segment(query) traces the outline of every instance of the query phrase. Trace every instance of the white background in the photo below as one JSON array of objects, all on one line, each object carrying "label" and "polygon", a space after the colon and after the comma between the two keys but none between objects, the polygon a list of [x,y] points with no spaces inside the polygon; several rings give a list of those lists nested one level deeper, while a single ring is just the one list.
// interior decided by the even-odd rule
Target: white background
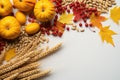
[{"label": "white background", "polygon": [[[70,32],[66,31],[61,39],[57,38],[50,37],[50,41],[49,45],[54,46],[56,43],[63,42],[63,45],[61,49],[53,55],[50,56],[45,59],[44,59],[40,62],[42,63],[41,68],[47,69],[50,68],[52,69],[50,76],[42,79],[47,80],[120,80],[120,41],[120,25],[116,25],[116,24],[111,21],[113,20],[109,20],[103,25],[110,25],[112,30],[118,33],[118,35],[114,36],[113,35],[114,44],[115,42],[115,47],[114,47],[111,45],[106,43],[102,43],[101,39],[98,33],[99,32],[95,33],[92,32],[88,29],[86,29],[85,32],[81,33],[76,32],[71,30]],[[116,0],[118,6],[119,4],[120,6],[120,1],[118,0]],[[108,14],[107,16],[109,16]]]}]

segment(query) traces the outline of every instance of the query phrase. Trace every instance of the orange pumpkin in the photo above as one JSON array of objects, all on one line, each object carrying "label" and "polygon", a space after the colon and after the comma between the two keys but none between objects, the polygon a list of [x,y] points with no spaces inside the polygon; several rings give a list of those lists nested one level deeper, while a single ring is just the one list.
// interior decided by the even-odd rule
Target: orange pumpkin
[{"label": "orange pumpkin", "polygon": [[15,16],[17,20],[18,20],[21,25],[25,24],[26,22],[26,15],[23,13],[19,11],[17,12],[16,12]]},{"label": "orange pumpkin", "polygon": [[38,23],[32,23],[28,24],[25,28],[26,33],[29,34],[33,34],[37,33],[40,29],[40,27]]},{"label": "orange pumpkin", "polygon": [[3,17],[5,18],[1,19],[0,24],[0,35],[2,38],[9,39],[14,39],[18,37],[20,33],[20,25],[16,18],[12,16],[6,16],[8,17]]},{"label": "orange pumpkin", "polygon": [[31,11],[33,9],[36,2],[36,0],[13,0],[13,2],[14,6],[20,10],[20,11],[27,12]]},{"label": "orange pumpkin", "polygon": [[42,0],[38,1],[35,5],[34,12],[35,17],[40,21],[43,22],[51,21],[55,15],[55,7],[53,3],[51,1],[47,0]]},{"label": "orange pumpkin", "polygon": [[12,11],[12,5],[10,1],[11,0],[0,0],[0,16],[5,16],[9,15]]}]

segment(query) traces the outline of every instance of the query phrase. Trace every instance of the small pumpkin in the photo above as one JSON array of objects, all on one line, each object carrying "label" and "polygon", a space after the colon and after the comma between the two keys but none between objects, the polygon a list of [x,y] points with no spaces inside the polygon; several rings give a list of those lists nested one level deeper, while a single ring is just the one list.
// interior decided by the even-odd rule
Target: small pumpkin
[{"label": "small pumpkin", "polygon": [[10,1],[11,0],[0,0],[0,16],[5,16],[9,15],[12,11],[12,5]]},{"label": "small pumpkin", "polygon": [[31,35],[37,33],[40,29],[40,25],[37,23],[31,23],[29,24],[25,27],[25,29],[26,33]]},{"label": "small pumpkin", "polygon": [[20,11],[27,12],[31,11],[33,9],[36,2],[36,0],[13,0],[13,2],[14,6],[20,10]]},{"label": "small pumpkin", "polygon": [[52,20],[55,14],[55,7],[53,3],[51,1],[47,0],[41,0],[37,2],[34,9],[34,14],[37,19],[42,22],[46,22]]},{"label": "small pumpkin", "polygon": [[18,20],[21,25],[26,23],[26,15],[23,13],[19,11],[17,12],[16,12],[15,16],[17,20]]},{"label": "small pumpkin", "polygon": [[20,33],[20,25],[18,21],[17,21],[15,17],[11,16],[6,16],[8,17],[4,17],[0,22],[0,35],[2,38],[9,39],[14,39],[18,37]]}]

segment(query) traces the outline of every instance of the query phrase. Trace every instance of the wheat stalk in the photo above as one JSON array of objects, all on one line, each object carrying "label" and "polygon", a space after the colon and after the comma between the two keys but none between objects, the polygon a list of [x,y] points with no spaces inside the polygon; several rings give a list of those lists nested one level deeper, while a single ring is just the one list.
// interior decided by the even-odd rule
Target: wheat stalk
[{"label": "wheat stalk", "polygon": [[19,73],[16,73],[4,79],[5,80],[13,80],[17,77]]},{"label": "wheat stalk", "polygon": [[[38,45],[40,42],[39,37],[36,38],[38,39],[36,39],[29,44],[21,53],[19,53],[17,57],[21,57],[23,54],[28,53],[34,50],[35,50],[35,49]],[[39,34],[38,33],[38,35],[39,35]]]},{"label": "wheat stalk", "polygon": [[33,51],[38,45],[40,41],[39,42],[39,38],[38,37],[37,41],[33,42],[32,46],[27,52]]},{"label": "wheat stalk", "polygon": [[21,78],[28,77],[29,76],[40,72],[40,69],[33,69],[33,70],[25,72],[22,73],[17,76],[17,78]]},{"label": "wheat stalk", "polygon": [[42,52],[43,49],[40,49],[36,51],[32,51],[20,57],[8,62],[8,63],[0,66],[0,70],[1,70],[10,66],[14,64],[19,61],[20,61],[25,58],[30,57],[31,58]]},{"label": "wheat stalk", "polygon": [[50,70],[47,70],[40,72],[36,74],[34,74],[30,76],[20,79],[21,80],[31,80],[39,78],[44,76],[48,74],[49,72],[50,74]]},{"label": "wheat stalk", "polygon": [[43,52],[40,54],[34,57],[29,61],[32,62],[33,62],[38,60],[54,52],[60,48],[62,44],[63,43],[60,43],[58,44],[52,48],[47,50],[48,51]]},{"label": "wheat stalk", "polygon": [[27,71],[37,68],[40,64],[37,62],[33,62],[35,63],[31,63],[20,68],[14,70],[5,74],[0,76],[0,79],[8,78],[6,77],[13,75],[11,74],[20,73]]},{"label": "wheat stalk", "polygon": [[19,53],[18,53],[16,57],[18,57],[24,54],[25,51],[26,53],[28,49],[31,48],[31,47],[33,43],[32,41],[31,43],[30,43]]},{"label": "wheat stalk", "polygon": [[27,62],[30,58],[26,58],[22,60],[8,67],[4,69],[0,70],[0,75],[12,70],[22,65]]},{"label": "wheat stalk", "polygon": [[20,61],[25,58],[28,54],[26,55],[22,55],[25,56],[21,58],[17,58],[13,60],[12,60],[7,63],[0,66],[0,70],[4,69],[18,62],[19,61]]},{"label": "wheat stalk", "polygon": [[[14,80],[14,78],[20,80],[30,80],[40,78],[46,75],[51,71],[49,70],[47,70],[40,72],[40,69],[37,67],[39,66],[38,62],[35,62],[38,60],[49,55],[50,54],[51,54],[56,51],[61,47],[62,43],[60,43],[53,47],[49,49],[45,49],[47,50],[45,51],[42,50],[44,49],[34,50],[35,46],[37,46],[39,42],[39,41],[35,43],[33,47],[32,47],[26,52],[23,51],[23,53],[13,59],[13,60],[10,61],[4,65],[0,66],[0,79],[5,80]],[[24,52],[24,55],[21,55],[23,54]],[[24,64],[26,65],[23,65]]]}]

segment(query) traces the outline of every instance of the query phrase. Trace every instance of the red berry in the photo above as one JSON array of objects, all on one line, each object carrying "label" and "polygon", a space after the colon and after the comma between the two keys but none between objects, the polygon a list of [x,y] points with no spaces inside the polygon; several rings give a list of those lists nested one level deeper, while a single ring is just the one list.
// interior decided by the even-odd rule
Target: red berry
[{"label": "red berry", "polygon": [[52,32],[53,37],[54,36],[57,36],[57,33],[56,32]]},{"label": "red berry", "polygon": [[79,26],[82,27],[82,23],[80,23]]},{"label": "red berry", "polygon": [[85,18],[84,20],[85,24],[87,22]]},{"label": "red berry", "polygon": [[56,33],[57,35],[59,31],[58,30],[57,28],[55,32],[56,32]]},{"label": "red berry", "polygon": [[67,10],[68,13],[70,13],[70,10]]},{"label": "red berry", "polygon": [[59,32],[58,35],[60,37],[62,37],[63,33],[61,32]]},{"label": "red berry", "polygon": [[90,17],[92,14],[92,12],[90,12],[89,15]]},{"label": "red berry", "polygon": [[57,12],[55,13],[59,13],[58,9],[54,10]]},{"label": "red berry", "polygon": [[0,44],[1,46],[5,46],[5,43],[1,42]]},{"label": "red berry", "polygon": [[65,28],[67,26],[65,24],[61,27]]},{"label": "red berry", "polygon": [[50,35],[50,32],[48,31],[46,31],[47,35]]},{"label": "red berry", "polygon": [[31,21],[33,24],[35,22],[33,18]]},{"label": "red berry", "polygon": [[58,15],[56,15],[55,17],[56,21],[58,19]]},{"label": "red berry", "polygon": [[29,17],[28,20],[30,23],[32,21]]},{"label": "red berry", "polygon": [[3,49],[3,47],[0,47],[0,51],[4,50]]},{"label": "red berry", "polygon": [[76,4],[80,5],[80,4],[77,0]]},{"label": "red berry", "polygon": [[72,8],[73,6],[74,5],[70,4],[69,7]]},{"label": "red berry", "polygon": [[88,24],[86,22],[85,27],[88,27]]},{"label": "red berry", "polygon": [[70,29],[69,27],[66,28],[68,32]]},{"label": "red berry", "polygon": [[98,16],[98,12],[95,12],[95,16]]},{"label": "red berry", "polygon": [[76,23],[78,21],[74,19],[73,21]]},{"label": "red berry", "polygon": [[92,27],[94,26],[90,23],[89,26]]},{"label": "red berry", "polygon": [[62,13],[62,11],[59,11],[60,16]]}]

